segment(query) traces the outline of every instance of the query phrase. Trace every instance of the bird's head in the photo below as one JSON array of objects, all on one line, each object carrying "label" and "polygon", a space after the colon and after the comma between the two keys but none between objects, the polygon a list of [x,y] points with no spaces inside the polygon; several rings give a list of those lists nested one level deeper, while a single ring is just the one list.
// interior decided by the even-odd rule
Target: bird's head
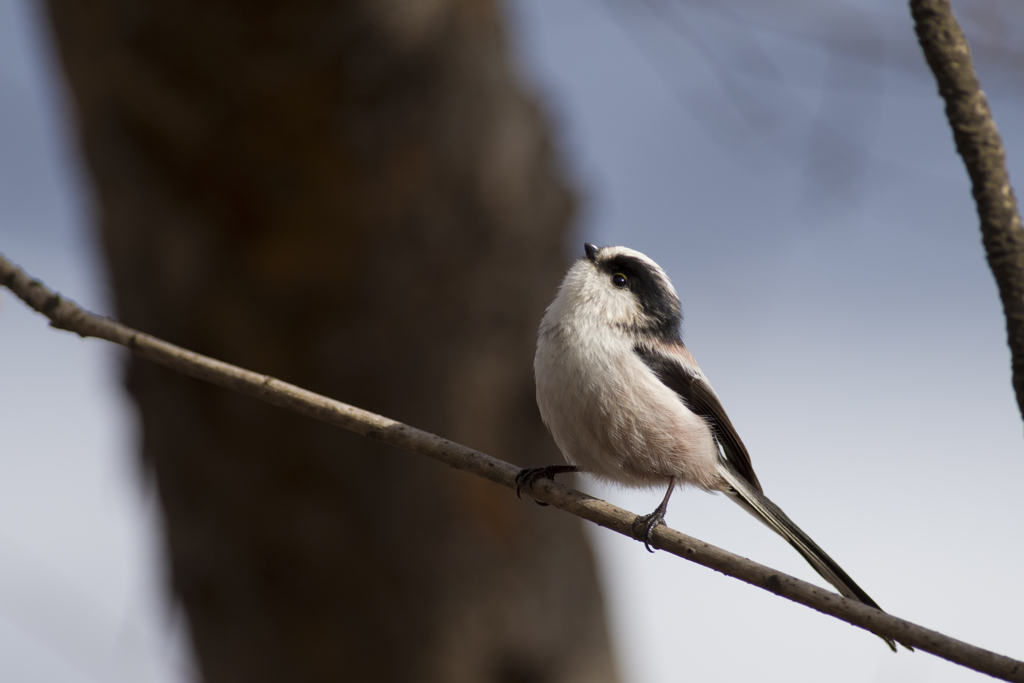
[{"label": "bird's head", "polygon": [[629,332],[653,335],[663,339],[677,339],[682,316],[679,299],[671,282],[661,267],[642,253],[622,246],[598,247],[588,243],[585,247],[585,255],[575,262],[564,279],[552,308],[565,315],[569,314],[582,317],[594,322],[600,321]]}]

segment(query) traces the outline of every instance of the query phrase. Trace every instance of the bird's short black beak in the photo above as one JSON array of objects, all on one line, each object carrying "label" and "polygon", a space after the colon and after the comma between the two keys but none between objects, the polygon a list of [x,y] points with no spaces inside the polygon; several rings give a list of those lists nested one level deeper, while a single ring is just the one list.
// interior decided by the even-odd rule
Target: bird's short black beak
[{"label": "bird's short black beak", "polygon": [[597,263],[597,255],[600,249],[594,245],[590,243],[585,243],[584,246],[585,253],[588,260],[593,263]]}]

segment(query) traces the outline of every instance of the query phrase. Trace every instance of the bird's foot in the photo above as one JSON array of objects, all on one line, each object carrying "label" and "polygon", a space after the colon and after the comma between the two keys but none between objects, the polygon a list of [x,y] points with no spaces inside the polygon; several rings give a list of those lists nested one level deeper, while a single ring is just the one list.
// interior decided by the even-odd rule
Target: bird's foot
[{"label": "bird's foot", "polygon": [[664,524],[666,511],[660,506],[648,515],[641,516],[637,516],[633,524],[633,531],[636,538],[644,543],[645,547],[649,552],[654,553],[650,545],[653,533],[657,526]]},{"label": "bird's foot", "polygon": [[[579,472],[579,467],[568,465],[548,465],[550,466],[531,467],[522,469],[517,475],[515,479],[517,497],[521,498],[521,491],[524,487],[532,489],[534,483],[539,480],[544,479],[548,479],[554,481],[554,477],[558,474],[574,472]],[[534,500],[538,505],[545,506],[549,504]]]},{"label": "bird's foot", "polygon": [[647,516],[638,516],[633,523],[633,531],[635,537],[643,542],[648,552],[654,553],[650,545],[653,533],[657,526],[664,524],[665,517],[669,501],[673,492],[678,484],[678,480],[676,476],[670,476],[668,486],[664,498],[655,510]]}]

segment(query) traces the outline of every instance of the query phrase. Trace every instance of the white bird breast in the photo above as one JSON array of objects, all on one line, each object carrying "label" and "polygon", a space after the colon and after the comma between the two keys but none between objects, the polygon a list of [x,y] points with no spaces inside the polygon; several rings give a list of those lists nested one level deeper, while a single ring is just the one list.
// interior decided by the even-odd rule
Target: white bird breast
[{"label": "white bird breast", "polygon": [[541,324],[535,361],[537,402],[544,421],[567,461],[600,478],[635,487],[664,487],[673,475],[683,484],[690,484],[709,491],[722,486],[716,470],[718,451],[706,422],[688,409],[676,393],[664,385],[633,351],[635,340],[620,324],[638,316],[638,305],[630,292],[613,288],[588,261],[579,261],[571,268]]}]

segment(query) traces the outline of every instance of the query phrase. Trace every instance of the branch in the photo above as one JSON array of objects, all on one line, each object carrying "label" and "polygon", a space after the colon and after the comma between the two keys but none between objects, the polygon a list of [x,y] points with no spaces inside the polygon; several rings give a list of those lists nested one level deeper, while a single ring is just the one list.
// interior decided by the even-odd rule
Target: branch
[{"label": "branch", "polygon": [[[0,282],[34,309],[49,318],[52,326],[85,336],[104,339],[126,347],[142,357],[179,372],[349,430],[387,444],[410,450],[514,490],[518,467],[440,437],[314,393],[288,383],[188,351],[85,310],[31,278],[0,254]],[[968,644],[901,619],[705,543],[662,525],[656,528],[651,545],[845,621],[884,638],[890,638],[983,673],[1009,681],[1024,682],[1024,663]],[[632,528],[636,515],[603,501],[546,479],[525,492],[538,500],[634,539]]]},{"label": "branch", "polygon": [[980,219],[984,248],[999,289],[1007,322],[1008,341],[1012,358],[1012,379],[1019,408],[1024,417],[1024,233],[1014,193],[1009,180],[1002,141],[973,67],[969,45],[952,11],[949,0],[909,0],[917,35],[928,63],[938,83],[940,94],[946,102],[946,114],[953,132],[958,152],[962,157],[972,182],[972,191]]}]

